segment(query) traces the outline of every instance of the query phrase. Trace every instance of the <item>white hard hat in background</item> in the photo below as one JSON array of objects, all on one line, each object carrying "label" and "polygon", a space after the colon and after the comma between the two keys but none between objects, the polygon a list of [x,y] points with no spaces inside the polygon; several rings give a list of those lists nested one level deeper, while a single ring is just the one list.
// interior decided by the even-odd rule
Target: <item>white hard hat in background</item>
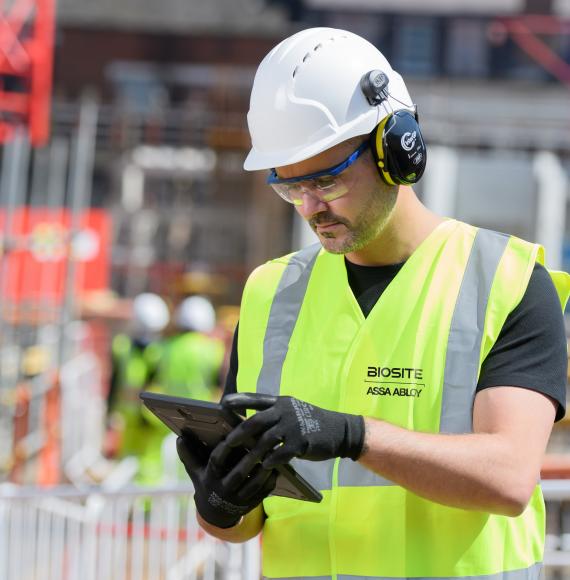
[{"label": "white hard hat in background", "polygon": [[161,332],[168,325],[170,317],[168,307],[165,301],[158,295],[151,293],[143,293],[136,296],[133,302],[133,320],[136,327],[141,330],[153,332]]},{"label": "white hard hat in background", "polygon": [[[302,161],[352,137],[369,133],[390,111],[390,106],[394,111],[403,109],[414,110],[413,103],[401,76],[395,72],[380,51],[368,41],[348,31],[329,28],[312,28],[297,33],[281,42],[263,60],[257,70],[251,95],[248,124],[253,146],[243,166],[247,170],[267,169]],[[373,69],[381,69],[388,77],[389,105],[371,106],[359,87],[362,76]]]},{"label": "white hard hat in background", "polygon": [[175,320],[177,327],[182,329],[206,333],[210,332],[214,329],[216,322],[216,318],[215,311],[211,303],[207,298],[200,296],[192,296],[182,301],[177,310]]}]

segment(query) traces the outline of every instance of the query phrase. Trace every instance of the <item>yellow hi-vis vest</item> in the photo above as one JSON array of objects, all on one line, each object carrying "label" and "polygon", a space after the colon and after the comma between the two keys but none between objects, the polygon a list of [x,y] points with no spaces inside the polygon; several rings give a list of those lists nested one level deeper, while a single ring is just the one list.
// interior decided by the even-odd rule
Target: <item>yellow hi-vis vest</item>
[{"label": "yellow hi-vis vest", "polygon": [[[472,408],[481,365],[496,340],[507,316],[521,300],[536,261],[543,263],[542,247],[450,219],[437,227],[409,258],[365,319],[350,289],[343,257],[324,252],[318,244],[261,266],[253,272],[245,288],[240,316],[238,390],[294,396],[324,408],[381,419],[411,430],[436,433],[472,433]],[[545,525],[543,496],[538,484],[524,513],[516,518],[448,507],[423,499],[347,458],[320,462],[293,460],[294,467],[324,494],[320,504],[270,496],[262,503],[267,516],[263,530],[263,575],[268,578],[369,579],[437,579],[534,580],[539,578],[544,544]],[[570,290],[569,274],[552,273],[563,306]]]}]

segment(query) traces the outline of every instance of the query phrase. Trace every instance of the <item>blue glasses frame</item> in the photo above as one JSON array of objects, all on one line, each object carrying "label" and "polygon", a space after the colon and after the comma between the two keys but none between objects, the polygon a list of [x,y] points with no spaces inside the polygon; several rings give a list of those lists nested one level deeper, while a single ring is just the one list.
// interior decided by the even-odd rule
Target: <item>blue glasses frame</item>
[{"label": "blue glasses frame", "polygon": [[275,168],[271,169],[266,181],[269,184],[282,184],[295,183],[322,177],[325,176],[337,176],[353,164],[366,150],[371,145],[367,138],[349,157],[337,165],[321,171],[301,176],[289,178],[279,178],[276,172]]}]

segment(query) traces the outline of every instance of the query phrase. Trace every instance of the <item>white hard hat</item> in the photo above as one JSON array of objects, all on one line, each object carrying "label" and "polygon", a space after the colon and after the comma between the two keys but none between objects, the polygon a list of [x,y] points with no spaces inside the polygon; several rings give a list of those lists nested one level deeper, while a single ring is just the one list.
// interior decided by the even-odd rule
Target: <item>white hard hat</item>
[{"label": "white hard hat", "polygon": [[[351,32],[330,28],[312,28],[297,33],[281,42],[263,60],[257,70],[251,95],[250,108],[247,119],[253,146],[243,166],[247,170],[267,169],[302,161],[352,137],[369,133],[392,110],[415,110],[401,75],[395,72],[380,51],[368,41]],[[388,76],[389,105],[371,106],[360,88],[361,78],[368,72],[378,69]]]},{"label": "white hard hat", "polygon": [[207,298],[200,296],[192,296],[182,301],[177,310],[175,320],[178,327],[183,329],[206,333],[210,332],[214,329],[216,322],[216,318],[215,311],[211,303]]},{"label": "white hard hat", "polygon": [[141,330],[155,332],[161,332],[168,324],[170,316],[167,304],[160,296],[152,293],[143,293],[136,296],[133,302],[133,317],[135,325]]}]

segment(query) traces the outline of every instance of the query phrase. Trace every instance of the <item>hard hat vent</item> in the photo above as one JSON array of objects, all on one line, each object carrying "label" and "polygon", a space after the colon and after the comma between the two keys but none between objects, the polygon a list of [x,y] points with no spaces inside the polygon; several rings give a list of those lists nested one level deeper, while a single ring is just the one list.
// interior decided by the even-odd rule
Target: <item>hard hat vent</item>
[{"label": "hard hat vent", "polygon": [[[312,56],[312,52],[316,52],[324,47],[323,42],[320,42],[313,47],[312,51],[307,52],[302,59],[301,63],[300,63],[293,69],[292,77],[295,78],[301,67],[305,63],[310,60],[311,56]],[[327,39],[329,43],[335,42],[338,38],[333,36],[332,36]],[[337,37],[343,39],[349,38],[344,34]]]}]

